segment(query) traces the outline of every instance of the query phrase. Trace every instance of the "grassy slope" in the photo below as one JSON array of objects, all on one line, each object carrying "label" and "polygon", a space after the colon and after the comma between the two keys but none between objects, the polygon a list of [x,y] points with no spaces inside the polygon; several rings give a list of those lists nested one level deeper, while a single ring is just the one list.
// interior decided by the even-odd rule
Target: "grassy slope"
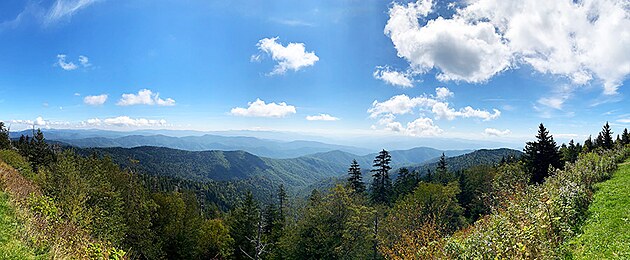
[{"label": "grassy slope", "polygon": [[5,192],[0,192],[0,259],[33,259],[35,258],[32,250],[25,246],[19,238],[18,233],[21,228],[21,224],[15,216],[13,208],[9,206],[8,196]]},{"label": "grassy slope", "polygon": [[618,170],[614,174],[612,179],[597,185],[597,189],[593,197],[593,201],[588,210],[589,216],[582,228],[583,234],[578,236],[570,243],[573,249],[573,255],[575,259],[626,259],[630,258],[630,159],[620,165]]}]

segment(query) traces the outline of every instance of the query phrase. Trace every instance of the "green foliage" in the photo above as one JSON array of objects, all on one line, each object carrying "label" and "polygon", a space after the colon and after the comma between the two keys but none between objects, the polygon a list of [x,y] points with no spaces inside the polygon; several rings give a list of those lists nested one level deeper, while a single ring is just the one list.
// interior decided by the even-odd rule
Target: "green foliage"
[{"label": "green foliage", "polygon": [[373,203],[380,204],[390,204],[392,197],[392,184],[391,180],[389,176],[389,170],[391,170],[391,166],[389,165],[391,161],[391,156],[387,151],[383,149],[376,157],[374,160],[371,172],[373,172],[373,180],[371,184],[370,198]]},{"label": "green foliage", "polygon": [[16,151],[12,150],[0,150],[0,159],[22,174],[25,177],[30,179],[34,178],[35,175],[32,170],[31,166],[27,160]]},{"label": "green foliage", "polygon": [[593,198],[593,202],[589,207],[587,213],[588,217],[585,222],[580,231],[584,233],[571,240],[568,245],[572,253],[572,257],[576,259],[611,259],[615,258],[619,259],[630,258],[630,223],[628,220],[630,205],[630,167],[630,160],[628,160],[613,174],[613,178],[605,182],[595,185],[597,190]]},{"label": "green foliage", "polygon": [[304,212],[294,225],[287,228],[289,233],[282,244],[287,248],[287,259],[367,259],[371,257],[373,239],[372,222],[374,218],[374,210],[365,204],[363,198],[354,196],[350,190],[338,184],[329,194],[320,199],[313,199],[306,208]]},{"label": "green foliage", "polygon": [[360,166],[356,160],[353,160],[348,170],[348,183],[349,187],[357,193],[361,194],[365,192],[366,190],[365,184],[362,179],[362,173],[360,167]]},{"label": "green foliage", "polygon": [[490,213],[489,201],[490,197],[489,196],[492,192],[492,183],[495,176],[495,167],[484,165],[480,165],[464,170],[459,179],[459,184],[462,192],[458,195],[458,200],[460,204],[464,209],[464,216],[468,219],[470,223],[474,223],[478,218]]},{"label": "green foliage", "polygon": [[[474,226],[465,232],[458,233],[446,241],[444,248],[444,257],[462,259],[480,258],[489,259],[497,258],[520,259],[544,258],[548,259],[561,258],[568,253],[563,243],[576,234],[586,215],[586,210],[593,192],[593,184],[609,178],[617,163],[630,154],[630,150],[617,150],[599,154],[591,153],[583,155],[573,164],[568,164],[564,170],[558,170],[541,185],[535,185],[514,189],[512,193],[504,192],[507,197],[492,214],[476,222]],[[504,178],[499,173],[498,178]]]},{"label": "green foliage", "polygon": [[248,192],[242,204],[233,211],[230,217],[230,236],[234,239],[235,245],[234,255],[235,259],[249,259],[248,255],[251,256],[255,255],[255,246],[252,241],[256,235],[258,225],[261,220],[260,210],[258,204],[254,199],[252,193]]},{"label": "green foliage", "polygon": [[234,241],[229,233],[229,229],[221,219],[207,219],[203,224],[201,228],[200,247],[204,252],[199,256],[204,259],[229,258],[234,252]]},{"label": "green foliage", "polygon": [[0,192],[0,259],[35,259],[36,253],[25,243],[20,238],[20,234],[23,230],[23,223],[20,222],[9,202],[9,198],[7,194],[3,192]]},{"label": "green foliage", "polygon": [[550,166],[557,169],[562,167],[559,151],[555,141],[541,122],[539,126],[537,137],[536,135],[537,140],[533,142],[527,142],[524,150],[525,152],[524,159],[527,170],[531,173],[531,183],[542,183],[547,176],[548,178],[550,171]]},{"label": "green foliage", "polygon": [[0,121],[0,150],[9,149],[13,148],[12,147],[11,142],[9,136],[9,131],[6,127],[4,123],[5,122]]}]

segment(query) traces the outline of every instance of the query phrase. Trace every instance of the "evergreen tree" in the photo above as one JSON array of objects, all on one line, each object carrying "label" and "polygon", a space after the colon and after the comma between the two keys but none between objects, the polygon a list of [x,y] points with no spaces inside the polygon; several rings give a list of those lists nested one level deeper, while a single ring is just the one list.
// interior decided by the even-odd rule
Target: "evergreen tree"
[{"label": "evergreen tree", "polygon": [[584,143],[582,151],[586,152],[590,152],[591,151],[595,148],[592,139],[593,138],[589,135],[588,139],[585,140]]},{"label": "evergreen tree", "polygon": [[410,173],[407,168],[404,167],[399,169],[398,175],[394,184],[394,190],[397,199],[409,193],[413,190],[417,183],[417,172]]},{"label": "evergreen tree", "polygon": [[579,146],[579,143],[576,145],[573,140],[570,140],[569,145],[562,144],[561,149],[560,147],[560,152],[562,156],[562,160],[566,162],[575,162],[577,159],[581,150],[581,146]]},{"label": "evergreen tree", "polygon": [[604,125],[600,134],[602,137],[601,143],[601,147],[605,149],[612,149],[614,144],[612,135],[613,133],[611,130],[608,122],[607,121],[605,125]]},{"label": "evergreen tree", "polygon": [[358,194],[362,194],[365,190],[365,184],[362,180],[362,175],[360,167],[357,161],[353,160],[348,170],[349,177],[348,178],[348,182],[349,186],[354,192]]},{"label": "evergreen tree", "polygon": [[230,235],[234,240],[235,245],[234,256],[235,259],[251,259],[248,257],[256,254],[255,244],[250,241],[257,236],[258,222],[260,218],[258,204],[254,199],[251,191],[248,191],[246,195],[245,199],[241,205],[233,211],[232,222],[230,226]]},{"label": "evergreen tree", "polygon": [[538,139],[534,142],[527,142],[524,150],[525,154],[523,157],[527,168],[531,176],[530,183],[542,183],[545,177],[549,176],[549,167],[560,168],[562,165],[558,148],[554,140],[542,123],[541,122],[536,138]]},{"label": "evergreen tree", "polygon": [[9,130],[5,127],[4,122],[1,122],[0,120],[0,150],[5,149],[10,149],[12,148],[10,139],[9,134]]},{"label": "evergreen tree", "polygon": [[383,149],[376,157],[374,161],[373,168],[370,172],[373,172],[373,179],[371,193],[371,199],[373,203],[382,204],[388,204],[390,201],[392,189],[392,185],[391,180],[389,176],[389,171],[391,168],[389,165],[391,161],[391,156],[388,151]]},{"label": "evergreen tree", "polygon": [[600,132],[595,140],[594,148],[596,149],[605,147],[604,146],[604,138],[601,132]]},{"label": "evergreen tree", "polygon": [[448,171],[448,166],[446,161],[446,157],[444,153],[442,153],[439,160],[436,168],[435,179],[438,182],[444,184],[454,180],[454,176]]},{"label": "evergreen tree", "polygon": [[279,216],[278,216],[280,220],[283,224],[283,227],[286,218],[285,213],[286,215],[286,210],[287,204],[286,202],[288,197],[285,189],[283,184],[280,184],[278,191],[278,197],[279,203],[278,208],[279,212]]},{"label": "evergreen tree", "polygon": [[630,144],[630,133],[629,135],[628,130],[629,129],[625,128],[622,134],[622,144],[626,145],[629,144]]}]

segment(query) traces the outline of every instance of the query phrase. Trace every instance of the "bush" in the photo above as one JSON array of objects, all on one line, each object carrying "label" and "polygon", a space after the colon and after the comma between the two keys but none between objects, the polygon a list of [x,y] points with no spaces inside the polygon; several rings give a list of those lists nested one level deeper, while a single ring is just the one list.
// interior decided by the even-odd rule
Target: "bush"
[{"label": "bush", "polygon": [[17,152],[13,150],[0,150],[0,159],[9,165],[16,170],[25,177],[31,180],[35,175],[28,161]]}]

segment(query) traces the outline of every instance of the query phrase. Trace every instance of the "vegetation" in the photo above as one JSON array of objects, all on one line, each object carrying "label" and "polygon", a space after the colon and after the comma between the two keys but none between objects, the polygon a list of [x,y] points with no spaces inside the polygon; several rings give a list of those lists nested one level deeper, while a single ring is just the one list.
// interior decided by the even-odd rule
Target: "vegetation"
[{"label": "vegetation", "polygon": [[[240,152],[174,153],[178,157],[192,156],[169,166],[168,154],[160,155],[158,151],[171,151],[149,147],[137,148],[137,157],[112,157],[53,148],[39,133],[35,138],[23,137],[10,143],[10,147],[0,151],[0,187],[8,196],[0,197],[0,217],[0,225],[9,225],[7,235],[0,234],[0,244],[4,236],[14,247],[11,252],[19,257],[40,255],[44,258],[158,259],[380,259],[562,258],[573,255],[590,257],[584,243],[595,246],[589,239],[608,235],[593,233],[599,226],[614,222],[608,219],[589,220],[618,210],[605,208],[608,201],[617,198],[624,204],[627,194],[606,192],[625,192],[626,176],[617,177],[600,186],[596,184],[610,178],[617,164],[630,155],[630,148],[620,136],[608,150],[605,136],[611,134],[609,127],[604,126],[601,140],[586,148],[572,142],[559,148],[546,128],[541,123],[536,141],[527,143],[524,157],[510,150],[478,151],[468,156],[448,158],[443,154],[435,164],[391,170],[392,155],[384,149],[375,156],[371,170],[373,179],[367,191],[358,161],[352,159],[345,184],[321,191],[313,190],[309,198],[289,197],[282,182],[277,185],[272,181],[303,177],[278,177],[300,168],[286,168],[270,178],[256,178],[260,173],[242,180],[225,182],[181,177],[192,168],[183,164],[201,165],[204,159],[213,159],[205,167],[220,167],[227,172],[236,169],[240,172],[284,165],[295,166],[296,160],[266,160]],[[160,175],[149,172],[152,167],[169,167],[152,171],[176,173]],[[318,158],[312,166],[326,164]],[[244,164],[249,157],[254,163]],[[315,158],[300,158],[304,162]],[[595,204],[590,204],[595,192]],[[181,167],[182,173],[173,168]]]},{"label": "vegetation", "polygon": [[626,160],[613,175],[611,179],[602,183],[594,185],[597,191],[594,195],[592,204],[588,207],[587,218],[581,230],[584,233],[577,236],[569,242],[569,246],[575,259],[621,259],[630,258],[630,223],[628,219],[630,207],[630,189],[630,160]]}]

